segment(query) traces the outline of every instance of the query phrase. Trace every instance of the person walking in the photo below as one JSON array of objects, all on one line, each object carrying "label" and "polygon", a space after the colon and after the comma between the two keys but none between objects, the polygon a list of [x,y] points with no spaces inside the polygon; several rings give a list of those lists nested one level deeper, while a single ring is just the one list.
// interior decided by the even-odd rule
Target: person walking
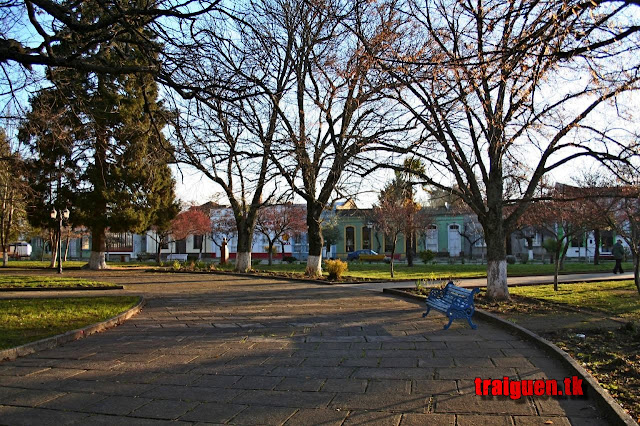
[{"label": "person walking", "polygon": [[621,263],[624,257],[625,252],[620,239],[619,238],[612,248],[612,255],[616,263],[613,272],[614,274],[621,273],[625,273],[622,269]]}]

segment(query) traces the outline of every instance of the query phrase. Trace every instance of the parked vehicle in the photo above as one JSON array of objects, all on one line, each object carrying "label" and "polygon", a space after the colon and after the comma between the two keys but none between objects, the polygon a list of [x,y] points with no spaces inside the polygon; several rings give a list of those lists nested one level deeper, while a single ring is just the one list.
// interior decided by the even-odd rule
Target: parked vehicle
[{"label": "parked vehicle", "polygon": [[347,258],[348,262],[349,261],[359,260],[361,255],[365,256],[372,255],[377,257],[378,253],[370,249],[362,249],[364,250],[359,250],[352,252],[348,253]]}]

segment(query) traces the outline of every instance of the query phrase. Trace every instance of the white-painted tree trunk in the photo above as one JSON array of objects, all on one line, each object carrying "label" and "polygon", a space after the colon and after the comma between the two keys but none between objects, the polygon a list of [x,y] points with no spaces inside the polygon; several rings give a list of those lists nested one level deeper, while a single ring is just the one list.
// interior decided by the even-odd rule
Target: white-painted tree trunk
[{"label": "white-painted tree trunk", "polygon": [[528,260],[533,260],[534,258],[534,254],[532,249],[529,249],[528,252]]},{"label": "white-painted tree trunk", "polygon": [[504,300],[508,298],[507,273],[507,265],[506,260],[494,261],[496,260],[489,260],[487,264],[487,292],[486,294],[489,299]]},{"label": "white-painted tree trunk", "polygon": [[105,256],[105,252],[96,252],[92,251],[89,259],[88,268],[91,270],[97,270],[110,269],[106,263]]},{"label": "white-painted tree trunk", "polygon": [[235,270],[238,272],[247,272],[251,270],[251,252],[238,252],[236,258],[236,265]]},{"label": "white-painted tree trunk", "polygon": [[322,274],[322,256],[315,256],[309,255],[307,260],[307,264],[305,274],[312,277],[321,276]]}]

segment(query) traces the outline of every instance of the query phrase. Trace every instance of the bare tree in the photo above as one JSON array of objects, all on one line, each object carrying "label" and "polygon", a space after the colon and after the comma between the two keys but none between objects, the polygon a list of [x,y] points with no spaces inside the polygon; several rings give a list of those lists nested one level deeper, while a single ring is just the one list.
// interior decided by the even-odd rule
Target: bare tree
[{"label": "bare tree", "polygon": [[[306,273],[312,276],[321,275],[321,255],[322,251],[321,214],[333,201],[346,195],[344,188],[349,182],[348,176],[367,153],[380,146],[397,132],[405,130],[407,122],[401,121],[383,95],[384,91],[389,89],[389,79],[375,67],[370,55],[366,54],[360,41],[347,28],[357,16],[361,16],[353,3],[336,1],[320,2],[272,0],[262,0],[253,4],[260,15],[252,26],[262,49],[269,55],[268,63],[277,65],[267,78],[254,79],[254,83],[269,97],[280,122],[279,143],[272,146],[271,155],[279,171],[296,194],[306,201],[309,250]],[[280,61],[285,61],[288,70],[286,91],[282,95],[275,77]],[[371,40],[380,35],[381,29],[376,27],[366,36]]]},{"label": "bare tree", "polygon": [[478,2],[446,0],[424,3],[409,0],[401,2],[389,2],[385,11],[390,32],[396,34],[380,58],[380,65],[404,86],[396,98],[413,116],[421,129],[423,143],[413,154],[423,158],[427,168],[420,181],[448,191],[460,198],[474,211],[483,227],[487,249],[488,298],[508,299],[505,239],[536,194],[543,177],[553,170],[581,157],[592,157],[611,166],[616,162],[630,163],[637,150],[637,141],[630,135],[605,124],[602,114],[618,118],[618,111],[611,107],[616,101],[622,115],[626,114],[622,93],[638,89],[639,74],[637,44],[633,36],[620,43],[614,42],[637,31],[637,15],[628,12],[629,4],[585,3],[550,0],[541,2],[487,0]]}]

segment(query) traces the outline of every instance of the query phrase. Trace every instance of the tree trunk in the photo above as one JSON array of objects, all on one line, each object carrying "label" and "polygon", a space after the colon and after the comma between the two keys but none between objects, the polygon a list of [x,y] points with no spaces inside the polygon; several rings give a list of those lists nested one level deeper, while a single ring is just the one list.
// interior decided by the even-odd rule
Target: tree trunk
[{"label": "tree trunk", "polygon": [[594,229],[594,241],[595,245],[594,254],[594,265],[599,265],[600,255],[600,240],[601,236],[600,233],[600,229]]},{"label": "tree trunk", "polygon": [[69,248],[70,242],[70,236],[68,232],[66,239],[65,247],[64,258],[63,260],[66,262],[67,260]]},{"label": "tree trunk", "polygon": [[88,269],[93,270],[99,270],[108,269],[105,258],[106,244],[106,237],[104,228],[93,228],[92,231],[92,242],[91,253],[88,265]]},{"label": "tree trunk", "polygon": [[318,206],[308,203],[307,208],[307,217],[308,235],[309,253],[305,274],[312,277],[321,276],[322,274],[322,251],[323,243],[320,224],[320,216],[322,212],[322,206]]},{"label": "tree trunk", "polygon": [[242,227],[237,227],[238,237],[235,271],[240,272],[247,272],[251,270],[251,254],[252,234],[251,230],[245,229],[239,229]]},{"label": "tree trunk", "polygon": [[285,255],[285,244],[283,240],[281,243],[281,263],[284,263]]},{"label": "tree trunk", "polygon": [[566,258],[566,255],[568,251],[569,243],[569,241],[568,238],[562,249],[562,254],[559,260],[559,268],[560,270],[564,270],[564,262]]},{"label": "tree trunk", "polygon": [[640,294],[640,253],[634,253],[634,280],[639,296]]},{"label": "tree trunk", "polygon": [[554,277],[554,291],[558,291],[558,278],[560,267],[560,259],[559,261],[560,256],[560,252],[559,247],[555,254]]},{"label": "tree trunk", "polygon": [[156,241],[156,261],[159,266],[161,262],[161,255],[162,239],[158,237],[158,238]]},{"label": "tree trunk", "polygon": [[413,264],[413,237],[412,233],[408,233],[407,237],[406,245],[405,243],[406,248],[407,266],[412,268]]},{"label": "tree trunk", "polygon": [[487,257],[487,298],[491,300],[508,300],[509,294],[507,280],[506,245],[506,239],[501,218],[497,218],[498,223],[487,224],[485,228]]},{"label": "tree trunk", "polygon": [[269,240],[268,253],[268,265],[271,266],[273,262],[273,245],[274,245],[273,241]]},{"label": "tree trunk", "polygon": [[50,264],[50,268],[55,268],[56,266],[57,254],[57,245],[58,247],[57,241],[57,239],[54,232],[53,234],[50,238],[50,242],[51,252],[52,256]]},{"label": "tree trunk", "polygon": [[[8,265],[8,249],[7,245],[3,245],[3,267],[7,267]],[[17,248],[16,249],[17,251]]]},{"label": "tree trunk", "polygon": [[394,278],[394,262],[395,246],[395,242],[396,244],[395,240],[393,246],[394,247],[391,252],[390,263],[390,272],[391,278]]}]

